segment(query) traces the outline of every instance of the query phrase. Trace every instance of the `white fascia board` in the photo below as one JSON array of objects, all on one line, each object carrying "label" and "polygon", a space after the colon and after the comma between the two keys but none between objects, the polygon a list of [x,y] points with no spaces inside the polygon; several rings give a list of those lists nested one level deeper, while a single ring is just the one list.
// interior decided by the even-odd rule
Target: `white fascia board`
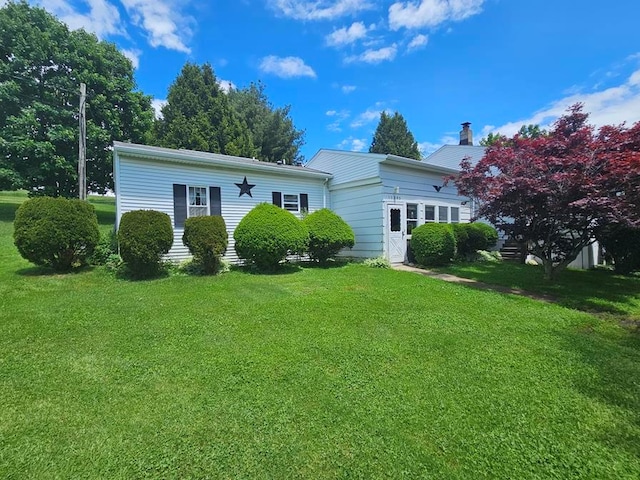
[{"label": "white fascia board", "polygon": [[401,166],[419,170],[451,175],[456,175],[461,172],[458,170],[434,165],[420,161],[392,155],[388,155],[386,159],[381,162],[385,164]]}]

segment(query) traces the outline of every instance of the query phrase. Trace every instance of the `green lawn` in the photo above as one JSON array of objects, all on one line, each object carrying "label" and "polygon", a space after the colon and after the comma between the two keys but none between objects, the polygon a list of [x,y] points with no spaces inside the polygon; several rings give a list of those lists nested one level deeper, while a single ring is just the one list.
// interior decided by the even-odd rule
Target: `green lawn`
[{"label": "green lawn", "polygon": [[503,263],[465,263],[457,264],[437,270],[466,278],[470,278],[482,282],[549,295],[557,300],[560,304],[573,308],[599,313],[608,313],[620,319],[636,322],[640,322],[640,275],[629,276],[615,275],[609,270],[576,270],[570,269],[563,271],[557,281],[553,283],[543,280],[543,267],[501,262]]},{"label": "green lawn", "polygon": [[[640,474],[640,337],[617,323],[556,305],[449,284],[415,274],[350,265],[332,269],[300,268],[286,274],[261,276],[235,271],[214,278],[175,276],[150,281],[132,282],[116,278],[99,268],[69,275],[51,275],[22,261],[12,244],[10,219],[22,196],[0,193],[0,478],[453,478],[532,478],[637,479]],[[110,201],[99,204],[105,232],[114,214]]]}]

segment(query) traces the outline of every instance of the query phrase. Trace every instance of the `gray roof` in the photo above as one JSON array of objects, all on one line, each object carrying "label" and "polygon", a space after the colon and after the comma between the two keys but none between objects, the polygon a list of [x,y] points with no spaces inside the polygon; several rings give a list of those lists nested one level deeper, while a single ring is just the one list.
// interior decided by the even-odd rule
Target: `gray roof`
[{"label": "gray roof", "polygon": [[445,145],[425,158],[423,161],[429,164],[459,171],[460,169],[460,163],[464,158],[468,158],[474,166],[484,156],[486,148],[481,146],[461,145]]},{"label": "gray roof", "polygon": [[183,149],[173,149],[115,141],[113,145],[115,151],[119,154],[164,161],[213,165],[224,167],[246,168],[251,170],[276,171],[290,175],[323,177],[330,178],[332,174],[301,166],[287,165],[261,161],[256,159]]}]

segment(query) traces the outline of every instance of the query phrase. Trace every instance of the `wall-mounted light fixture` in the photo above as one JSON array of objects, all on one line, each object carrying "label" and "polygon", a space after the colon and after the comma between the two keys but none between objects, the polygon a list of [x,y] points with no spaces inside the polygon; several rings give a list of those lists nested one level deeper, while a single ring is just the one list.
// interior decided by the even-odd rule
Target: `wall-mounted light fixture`
[{"label": "wall-mounted light fixture", "polygon": [[399,186],[395,186],[394,189],[394,194],[397,195],[400,193],[400,188]]},{"label": "wall-mounted light fixture", "polygon": [[461,204],[463,206],[467,205],[468,203],[468,201],[462,201]]}]

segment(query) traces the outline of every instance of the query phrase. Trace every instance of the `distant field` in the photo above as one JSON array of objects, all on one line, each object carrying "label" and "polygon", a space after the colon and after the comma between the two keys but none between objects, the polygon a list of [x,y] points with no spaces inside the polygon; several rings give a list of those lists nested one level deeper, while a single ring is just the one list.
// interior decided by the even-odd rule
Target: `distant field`
[{"label": "distant field", "polygon": [[[640,335],[611,321],[557,305],[450,284],[409,273],[348,265],[332,269],[293,268],[279,275],[257,275],[238,270],[213,278],[180,276],[137,282],[118,279],[100,267],[66,275],[49,274],[21,259],[11,241],[13,213],[25,196],[0,192],[0,478],[340,478],[537,479],[541,478],[636,479],[640,477]],[[113,225],[113,199],[93,199],[104,232]],[[608,305],[630,305],[637,300],[633,293],[609,292]]]}]

